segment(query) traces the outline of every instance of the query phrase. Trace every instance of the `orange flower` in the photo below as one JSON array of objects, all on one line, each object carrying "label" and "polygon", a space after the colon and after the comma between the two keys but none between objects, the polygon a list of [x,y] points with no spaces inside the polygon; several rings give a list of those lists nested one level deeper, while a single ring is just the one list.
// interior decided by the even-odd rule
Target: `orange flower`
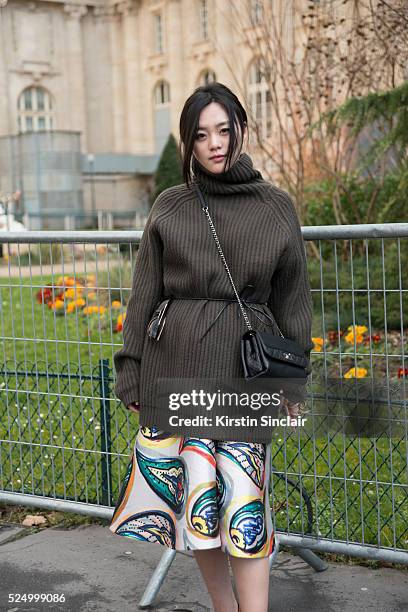
[{"label": "orange flower", "polygon": [[88,295],[88,299],[91,300],[95,299],[96,297],[96,293],[94,292],[89,292]]},{"label": "orange flower", "polygon": [[362,325],[350,325],[349,327],[348,325],[348,330],[350,330],[354,332],[356,334],[360,335],[367,331],[368,329],[366,326]]},{"label": "orange flower", "polygon": [[118,316],[117,321],[116,327],[114,328],[114,332],[121,332],[123,329],[123,323],[126,317],[126,312],[124,313],[122,315],[122,313]]},{"label": "orange flower", "polygon": [[75,286],[76,282],[74,277],[70,276],[62,276],[58,278],[57,285],[62,286],[66,286],[71,287]]},{"label": "orange flower", "polygon": [[400,367],[398,370],[398,378],[408,377],[408,368],[404,368]]},{"label": "orange flower", "polygon": [[69,302],[66,307],[66,313],[72,313],[76,308],[75,302]]},{"label": "orange flower", "polygon": [[64,308],[64,301],[59,299],[57,299],[53,302],[51,302],[51,306],[50,307],[54,310],[59,310],[63,308]]},{"label": "orange flower", "polygon": [[70,302],[67,304],[66,311],[67,313],[71,313],[78,308],[79,308],[85,305],[86,301],[82,298],[78,298],[77,300]]},{"label": "orange flower", "polygon": [[68,298],[75,299],[82,291],[82,287],[78,287],[80,286],[72,288],[66,290],[65,293],[65,297]]},{"label": "orange flower", "polygon": [[105,313],[106,309],[106,307],[102,306],[88,306],[83,309],[83,313],[86,314],[98,313],[102,314]]},{"label": "orange flower", "polygon": [[346,342],[350,344],[354,344],[354,340],[358,344],[362,343],[364,340],[363,334],[369,329],[363,325],[350,325],[348,327],[349,333],[345,337]]},{"label": "orange flower", "polygon": [[114,300],[113,302],[112,300],[111,306],[112,308],[117,309],[121,308],[122,305],[120,301],[116,300]]},{"label": "orange flower", "polygon": [[319,337],[312,337],[312,341],[314,342],[314,351],[321,352],[324,342],[323,338]]},{"label": "orange flower", "polygon": [[353,331],[350,331],[345,337],[346,342],[348,342],[350,344],[354,344],[354,339],[357,345],[363,342],[364,338],[364,336],[362,334],[358,333],[355,335]]}]

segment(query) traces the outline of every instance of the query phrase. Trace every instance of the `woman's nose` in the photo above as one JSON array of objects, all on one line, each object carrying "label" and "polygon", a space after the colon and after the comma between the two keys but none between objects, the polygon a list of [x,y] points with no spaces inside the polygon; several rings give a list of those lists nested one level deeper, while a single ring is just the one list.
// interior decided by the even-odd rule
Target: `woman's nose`
[{"label": "woman's nose", "polygon": [[218,147],[220,143],[220,139],[218,135],[216,134],[212,135],[210,135],[209,140],[210,146],[211,148],[216,147]]}]

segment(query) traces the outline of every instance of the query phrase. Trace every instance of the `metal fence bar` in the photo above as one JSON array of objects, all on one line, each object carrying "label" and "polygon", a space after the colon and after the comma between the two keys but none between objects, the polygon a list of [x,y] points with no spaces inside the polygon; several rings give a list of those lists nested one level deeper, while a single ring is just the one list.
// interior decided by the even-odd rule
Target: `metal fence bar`
[{"label": "metal fence bar", "polygon": [[[279,545],[309,549],[316,552],[340,554],[358,558],[364,558],[392,563],[408,564],[408,552],[376,547],[367,545],[353,544],[347,542],[333,541],[305,536],[299,536],[285,533],[277,530]],[[112,508],[93,504],[76,502],[51,498],[45,498],[17,493],[9,493],[0,491],[0,502],[6,504],[21,505],[40,509],[74,513],[89,516],[100,519],[110,521],[112,514]]]},{"label": "metal fence bar", "polygon": [[[138,242],[143,234],[143,230],[127,231],[81,231],[16,231],[10,232],[0,231],[0,243],[79,243],[101,244],[105,243],[129,243]],[[305,240],[321,240],[369,238],[395,238],[408,236],[408,223],[381,223],[377,224],[309,226],[302,227],[302,235]]]},{"label": "metal fence bar", "polygon": [[[3,339],[0,372],[0,501],[84,513],[109,519],[129,458],[128,454],[135,435],[133,415],[122,409],[118,400],[112,396],[114,350],[121,345],[121,324],[130,290],[135,251],[143,231],[101,231],[37,232],[0,232],[0,244],[4,243],[7,262],[0,265],[0,331]],[[315,241],[320,260],[314,262],[312,292],[318,314],[315,335],[321,336],[323,349],[313,351],[314,367],[327,378],[334,372],[342,378],[353,361],[356,368],[363,362],[373,372],[379,362],[387,382],[387,398],[390,424],[398,404],[391,396],[389,382],[400,365],[405,410],[400,437],[356,439],[328,434],[322,439],[289,436],[286,431],[274,438],[270,490],[276,531],[282,544],[324,552],[333,552],[408,564],[407,454],[408,444],[405,384],[408,376],[403,313],[408,290],[401,266],[408,238],[408,223],[305,227],[302,231],[305,242]],[[345,311],[353,327],[367,316],[368,338],[363,351],[355,333],[346,350],[341,336]],[[329,390],[309,397],[311,409],[330,398]],[[380,322],[384,333],[384,346],[379,350],[373,335]],[[47,292],[52,296],[53,307],[44,299]],[[65,302],[57,309],[56,300]]]}]

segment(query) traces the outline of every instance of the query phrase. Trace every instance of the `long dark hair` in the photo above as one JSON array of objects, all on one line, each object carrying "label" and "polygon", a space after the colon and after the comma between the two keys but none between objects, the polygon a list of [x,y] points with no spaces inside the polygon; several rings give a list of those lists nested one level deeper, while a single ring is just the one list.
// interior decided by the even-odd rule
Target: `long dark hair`
[{"label": "long dark hair", "polygon": [[238,156],[242,150],[244,134],[244,128],[247,124],[247,114],[237,96],[227,87],[221,83],[214,82],[203,86],[196,88],[186,101],[181,113],[179,125],[180,139],[179,152],[182,164],[182,171],[184,180],[189,187],[193,177],[191,168],[191,164],[196,135],[198,128],[200,114],[203,108],[212,102],[216,102],[222,105],[228,115],[230,127],[230,136],[229,145],[226,158],[225,169],[230,167],[231,160],[237,147],[239,135],[237,129],[237,124],[239,124],[241,129],[241,138],[239,144]]}]

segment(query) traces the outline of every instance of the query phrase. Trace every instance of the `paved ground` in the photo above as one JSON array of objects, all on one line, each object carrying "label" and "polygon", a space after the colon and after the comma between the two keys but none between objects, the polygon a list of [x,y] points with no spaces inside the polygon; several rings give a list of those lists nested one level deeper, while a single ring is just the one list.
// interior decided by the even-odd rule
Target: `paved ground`
[{"label": "paved ground", "polygon": [[[0,612],[17,612],[58,610],[62,612],[129,612],[138,610],[138,603],[146,585],[164,550],[161,545],[142,543],[111,533],[107,527],[95,524],[66,529],[53,527],[27,535],[27,530],[6,526],[0,527]],[[331,563],[326,571],[317,573],[298,557],[280,552],[271,573],[270,590],[270,612],[307,612],[316,610],[323,612],[345,612],[358,611],[394,612],[408,610],[408,571],[385,568],[374,570],[363,567]],[[210,611],[211,607],[194,559],[187,554],[177,553],[152,609],[158,612],[182,611],[193,612]],[[65,602],[53,604],[8,603],[8,593],[56,593],[65,595]]]}]

